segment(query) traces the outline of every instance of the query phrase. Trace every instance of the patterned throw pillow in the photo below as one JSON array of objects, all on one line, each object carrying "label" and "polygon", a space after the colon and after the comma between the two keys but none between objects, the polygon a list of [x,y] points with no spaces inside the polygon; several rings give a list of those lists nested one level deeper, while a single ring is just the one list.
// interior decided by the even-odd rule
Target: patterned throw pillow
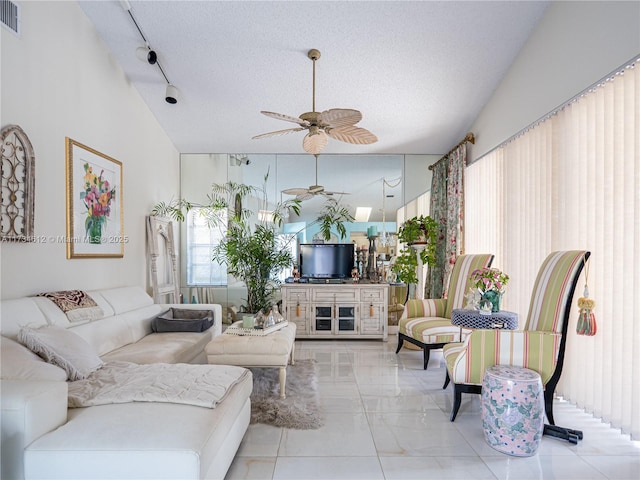
[{"label": "patterned throw pillow", "polygon": [[54,303],[65,313],[70,322],[90,321],[102,318],[104,314],[102,310],[91,297],[86,292],[79,290],[68,290],[64,291],[47,292],[36,295],[50,299]]}]

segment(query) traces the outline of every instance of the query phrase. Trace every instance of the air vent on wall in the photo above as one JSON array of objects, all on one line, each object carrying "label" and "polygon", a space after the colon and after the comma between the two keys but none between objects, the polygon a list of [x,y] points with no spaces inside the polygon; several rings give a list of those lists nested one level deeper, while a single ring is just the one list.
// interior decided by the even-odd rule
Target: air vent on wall
[{"label": "air vent on wall", "polygon": [[0,0],[0,20],[3,26],[18,36],[20,32],[19,6],[16,4],[8,0]]}]

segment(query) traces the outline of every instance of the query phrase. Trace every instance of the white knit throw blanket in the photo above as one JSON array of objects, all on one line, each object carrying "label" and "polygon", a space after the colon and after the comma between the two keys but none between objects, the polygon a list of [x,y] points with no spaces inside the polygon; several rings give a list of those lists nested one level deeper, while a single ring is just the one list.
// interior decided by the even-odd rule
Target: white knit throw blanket
[{"label": "white knit throw blanket", "polygon": [[140,365],[128,362],[108,362],[98,370],[90,374],[86,379],[70,382],[68,390],[68,407],[73,408],[118,403],[141,402],[159,402],[185,404],[213,408],[223,400],[234,385],[250,374],[249,370],[241,367],[225,365],[159,364]]}]

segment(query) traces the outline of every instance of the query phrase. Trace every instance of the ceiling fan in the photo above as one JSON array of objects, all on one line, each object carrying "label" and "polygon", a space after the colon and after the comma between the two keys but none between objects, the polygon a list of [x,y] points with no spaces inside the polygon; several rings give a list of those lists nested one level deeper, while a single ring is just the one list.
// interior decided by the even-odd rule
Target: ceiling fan
[{"label": "ceiling fan", "polygon": [[342,192],[326,191],[324,186],[318,184],[318,154],[314,154],[315,158],[316,165],[315,184],[310,186],[307,188],[294,188],[282,190],[283,193],[291,195],[296,195],[296,199],[302,201],[310,199],[316,195],[323,195],[327,196],[336,195],[347,195],[350,193]]},{"label": "ceiling fan", "polygon": [[351,144],[369,144],[377,142],[377,137],[366,129],[354,125],[362,119],[362,112],[352,109],[331,109],[320,112],[315,112],[315,65],[320,56],[320,52],[315,49],[310,49],[307,55],[313,62],[313,84],[312,111],[304,113],[297,117],[266,111],[260,111],[264,115],[281,120],[298,124],[298,127],[266,133],[252,137],[252,139],[258,139],[282,135],[300,131],[309,130],[303,141],[303,149],[307,152],[315,155],[320,153],[328,142],[328,137]]}]

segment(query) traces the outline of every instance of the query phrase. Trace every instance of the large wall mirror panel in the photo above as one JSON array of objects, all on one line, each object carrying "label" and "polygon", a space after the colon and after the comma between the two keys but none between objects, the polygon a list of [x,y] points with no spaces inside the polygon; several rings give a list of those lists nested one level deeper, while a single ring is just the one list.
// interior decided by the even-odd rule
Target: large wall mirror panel
[{"label": "large wall mirror panel", "polygon": [[[181,196],[192,201],[204,202],[212,184],[232,181],[257,186],[265,185],[269,202],[277,202],[290,197],[283,190],[321,185],[343,204],[349,206],[355,217],[356,207],[369,207],[369,219],[348,224],[348,236],[341,242],[353,242],[359,245],[367,243],[366,233],[369,226],[376,226],[378,232],[396,233],[397,222],[414,213],[405,207],[430,190],[431,173],[427,167],[439,159],[442,155],[320,155],[316,158],[307,154],[252,154],[230,153],[226,154],[181,154]],[[213,273],[209,282],[194,283],[194,264],[187,259],[194,258],[195,247],[187,239],[189,230],[193,236],[193,227],[188,221],[180,223],[180,278],[181,292],[186,301],[221,303],[231,317],[240,307],[245,292],[243,285],[228,277],[216,277]],[[284,232],[298,231],[305,222],[313,222],[324,203],[322,195],[315,195],[302,202],[301,217],[288,219],[293,225],[285,226]],[[311,242],[316,231],[311,227],[298,236],[300,242]],[[260,208],[257,199],[255,205],[244,205],[248,208]]]}]

